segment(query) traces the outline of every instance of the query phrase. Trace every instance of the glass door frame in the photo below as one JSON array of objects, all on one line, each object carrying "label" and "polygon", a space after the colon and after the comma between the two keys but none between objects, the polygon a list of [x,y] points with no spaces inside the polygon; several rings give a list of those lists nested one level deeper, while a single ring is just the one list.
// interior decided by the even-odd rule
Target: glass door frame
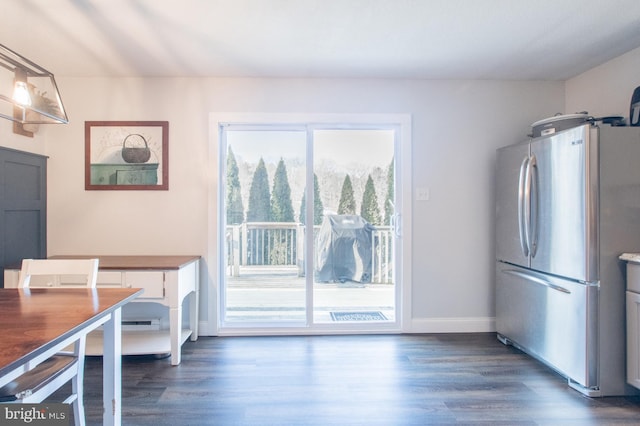
[{"label": "glass door frame", "polygon": [[[409,114],[280,114],[212,113],[210,117],[210,145],[209,164],[218,166],[212,167],[209,189],[209,220],[207,260],[211,278],[203,295],[207,303],[207,324],[203,329],[209,330],[211,335],[260,335],[374,333],[404,332],[409,331],[411,316],[411,169],[411,119]],[[306,305],[307,319],[306,324],[300,323],[282,325],[270,324],[264,327],[222,326],[221,316],[224,312],[223,285],[225,279],[224,250],[224,232],[223,227],[225,223],[224,198],[226,159],[226,145],[221,138],[221,126],[244,124],[252,126],[282,125],[277,130],[307,130],[307,182],[313,182],[313,165],[312,136],[314,130],[393,129],[396,139],[394,143],[394,170],[396,186],[394,193],[397,208],[395,218],[396,229],[395,242],[397,261],[394,270],[396,321],[380,323],[358,323],[330,324],[313,322],[313,274],[306,274]],[[307,216],[313,211],[313,190],[308,189]],[[306,250],[305,265],[312,265],[313,250]],[[313,233],[307,233],[306,241],[307,247],[313,247]]]}]

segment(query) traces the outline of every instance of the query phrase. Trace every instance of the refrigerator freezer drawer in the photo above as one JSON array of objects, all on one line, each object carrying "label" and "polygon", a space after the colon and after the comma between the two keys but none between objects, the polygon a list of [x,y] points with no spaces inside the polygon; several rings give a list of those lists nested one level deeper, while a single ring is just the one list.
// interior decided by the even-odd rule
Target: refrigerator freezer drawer
[{"label": "refrigerator freezer drawer", "polygon": [[598,387],[597,366],[596,358],[597,354],[596,336],[597,332],[597,287],[545,275],[511,265],[498,262],[496,272],[496,324],[497,332],[516,346],[547,364],[568,378],[587,388]]}]

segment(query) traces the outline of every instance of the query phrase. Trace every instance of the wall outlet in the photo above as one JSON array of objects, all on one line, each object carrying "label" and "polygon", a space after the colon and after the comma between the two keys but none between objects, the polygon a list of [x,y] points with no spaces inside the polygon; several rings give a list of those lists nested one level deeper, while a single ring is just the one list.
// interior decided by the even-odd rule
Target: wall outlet
[{"label": "wall outlet", "polygon": [[419,201],[428,201],[429,199],[430,193],[429,188],[423,187],[416,189],[416,200]]}]

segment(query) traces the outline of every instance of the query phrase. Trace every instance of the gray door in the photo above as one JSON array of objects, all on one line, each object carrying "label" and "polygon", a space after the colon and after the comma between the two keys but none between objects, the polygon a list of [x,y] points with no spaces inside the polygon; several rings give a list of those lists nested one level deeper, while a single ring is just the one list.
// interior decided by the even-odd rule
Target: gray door
[{"label": "gray door", "polygon": [[528,251],[524,238],[524,227],[525,211],[524,198],[525,194],[524,187],[526,165],[529,157],[529,143],[523,143],[502,148],[497,150],[496,167],[496,252],[497,260],[528,267],[529,263]]},{"label": "gray door", "polygon": [[587,162],[589,149],[588,126],[582,126],[558,133],[550,137],[536,140],[531,143],[531,162],[533,171],[531,208],[532,228],[531,268],[537,270],[584,281],[590,280],[587,268],[595,263],[595,250],[589,251],[587,242],[595,242],[596,218],[587,213],[594,212],[592,206],[595,198],[588,191],[596,191],[589,181]]},{"label": "gray door", "polygon": [[[25,258],[46,258],[46,248],[46,167],[47,157],[40,155],[8,149],[0,148],[0,267],[20,265],[21,260]],[[0,288],[4,285],[4,276],[0,274]]]}]

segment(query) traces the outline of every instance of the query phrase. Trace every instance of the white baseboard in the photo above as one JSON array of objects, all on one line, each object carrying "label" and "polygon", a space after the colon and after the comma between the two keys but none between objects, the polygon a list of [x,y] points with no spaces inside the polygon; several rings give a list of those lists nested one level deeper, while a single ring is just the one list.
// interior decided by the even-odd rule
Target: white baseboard
[{"label": "white baseboard", "polygon": [[495,321],[495,317],[463,317],[461,318],[416,318],[412,319],[410,326],[405,332],[408,333],[456,333],[479,332],[496,332]]},{"label": "white baseboard", "polygon": [[[441,333],[496,332],[495,317],[463,317],[461,318],[414,318],[409,325],[401,332],[406,333]],[[216,328],[211,326],[208,321],[200,321],[199,326],[199,335],[206,336],[215,336],[218,334]]]},{"label": "white baseboard", "polygon": [[217,336],[217,331],[214,323],[213,327],[211,321],[199,321],[198,326],[198,335],[201,336]]}]

